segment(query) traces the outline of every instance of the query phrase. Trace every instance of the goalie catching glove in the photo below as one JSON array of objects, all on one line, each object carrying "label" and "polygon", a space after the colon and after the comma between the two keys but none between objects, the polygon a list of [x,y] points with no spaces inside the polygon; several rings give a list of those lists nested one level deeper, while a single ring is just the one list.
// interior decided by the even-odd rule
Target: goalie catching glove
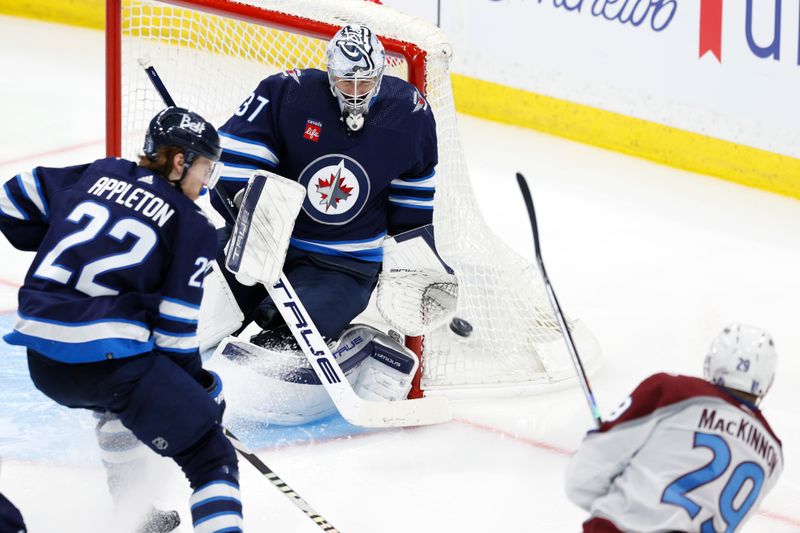
[{"label": "goalie catching glove", "polygon": [[436,251],[434,243],[433,225],[427,225],[386,239],[383,244],[384,258],[377,289],[377,307],[383,318],[395,329],[406,335],[416,336],[424,334],[450,321],[456,312],[458,292],[458,279],[454,272],[441,258]]},{"label": "goalie catching glove", "polygon": [[267,171],[256,170],[251,177],[241,202],[240,209],[232,234],[225,251],[227,269],[234,274],[240,283],[251,286],[259,282],[272,286],[279,280],[294,225],[306,195],[304,187],[296,182]]}]

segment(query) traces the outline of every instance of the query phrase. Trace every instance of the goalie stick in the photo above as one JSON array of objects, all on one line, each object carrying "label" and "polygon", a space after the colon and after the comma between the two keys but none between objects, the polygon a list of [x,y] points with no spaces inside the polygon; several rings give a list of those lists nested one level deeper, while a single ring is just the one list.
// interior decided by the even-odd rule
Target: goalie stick
[{"label": "goalie stick", "polygon": [[[452,419],[452,411],[448,400],[444,397],[433,397],[387,402],[364,400],[356,394],[326,343],[300,301],[285,274],[281,273],[279,281],[273,286],[265,285],[270,296],[289,327],[314,371],[330,396],[339,413],[350,423],[358,426],[379,428],[430,425],[446,422]],[[140,58],[139,63],[146,71],[157,92],[168,106],[175,106],[174,102],[155,69],[147,58]],[[219,183],[215,189],[234,220],[237,208]]]},{"label": "goalie stick", "polygon": [[588,379],[581,361],[575,344],[556,296],[545,269],[540,247],[538,228],[532,197],[525,177],[519,171],[516,176],[529,215],[533,236],[536,261],[544,282],[546,292],[566,345],[579,379],[580,384],[597,427],[603,423],[597,404],[589,384]]}]

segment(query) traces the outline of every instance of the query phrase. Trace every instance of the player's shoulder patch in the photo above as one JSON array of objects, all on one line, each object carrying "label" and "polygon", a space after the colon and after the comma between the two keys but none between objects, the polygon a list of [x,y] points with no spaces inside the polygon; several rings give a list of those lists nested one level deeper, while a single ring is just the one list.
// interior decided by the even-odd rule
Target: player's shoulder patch
[{"label": "player's shoulder patch", "polygon": [[416,113],[420,111],[428,111],[429,105],[427,101],[417,88],[415,87],[413,91],[412,100],[413,109],[412,107],[412,113]]},{"label": "player's shoulder patch", "polygon": [[284,71],[280,74],[285,78],[288,78],[293,80],[299,85],[301,82],[302,71],[297,68],[293,68]]}]

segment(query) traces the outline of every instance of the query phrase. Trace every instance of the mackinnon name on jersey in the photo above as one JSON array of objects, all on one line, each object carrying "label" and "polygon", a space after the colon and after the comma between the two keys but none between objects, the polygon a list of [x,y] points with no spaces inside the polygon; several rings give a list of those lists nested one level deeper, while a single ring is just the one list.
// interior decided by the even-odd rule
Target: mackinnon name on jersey
[{"label": "mackinnon name on jersey", "polygon": [[748,445],[765,460],[770,470],[769,474],[771,475],[777,463],[777,453],[771,442],[753,423],[742,417],[737,420],[726,420],[717,416],[717,409],[709,410],[704,408],[701,414],[697,427],[724,433],[737,438]]},{"label": "mackinnon name on jersey", "polygon": [[115,197],[114,202],[139,212],[152,220],[162,228],[174,213],[174,209],[166,201],[150,192],[137,187],[135,189],[131,183],[113,178],[101,177],[93,184],[87,192],[99,196],[104,196],[108,201]]}]

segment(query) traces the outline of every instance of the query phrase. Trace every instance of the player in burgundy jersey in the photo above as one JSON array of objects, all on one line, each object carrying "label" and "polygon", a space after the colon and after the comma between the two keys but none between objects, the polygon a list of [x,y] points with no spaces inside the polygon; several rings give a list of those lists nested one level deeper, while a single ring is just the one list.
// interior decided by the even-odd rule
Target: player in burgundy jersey
[{"label": "player in burgundy jersey", "polygon": [[597,431],[590,431],[568,466],[566,478],[567,494],[572,501],[592,514],[583,525],[583,532],[725,531],[734,532],[756,511],[764,497],[775,485],[783,468],[782,445],[757,406],[771,386],[775,374],[776,354],[771,336],[760,328],[735,324],[724,329],[714,341],[705,360],[704,379],[660,373],[645,379]]}]

